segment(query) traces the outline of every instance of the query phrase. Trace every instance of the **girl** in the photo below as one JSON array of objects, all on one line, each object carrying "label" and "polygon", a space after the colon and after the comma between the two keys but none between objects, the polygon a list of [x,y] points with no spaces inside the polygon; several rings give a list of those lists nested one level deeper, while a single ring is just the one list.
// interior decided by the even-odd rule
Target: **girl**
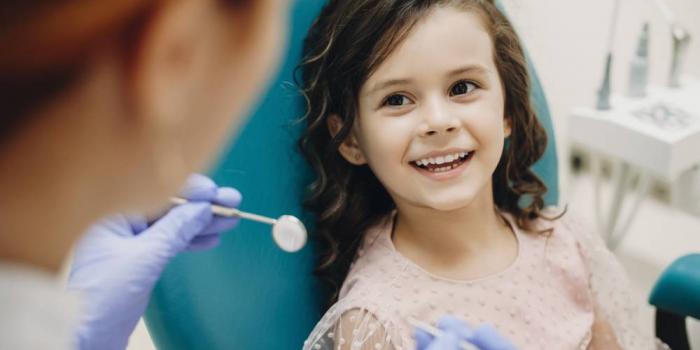
[{"label": "girl", "polygon": [[307,129],[299,145],[317,173],[308,205],[317,213],[316,227],[326,246],[318,272],[337,287],[343,282],[333,304],[306,341],[306,349],[414,349],[411,319],[432,323],[447,312],[473,324],[489,323],[521,349],[655,349],[655,338],[635,331],[621,267],[596,236],[574,224],[566,213],[544,207],[545,184],[529,169],[545,150],[546,135],[531,106],[528,74],[521,45],[510,23],[490,0],[338,0],[326,5],[307,35],[301,87],[308,99]]}]

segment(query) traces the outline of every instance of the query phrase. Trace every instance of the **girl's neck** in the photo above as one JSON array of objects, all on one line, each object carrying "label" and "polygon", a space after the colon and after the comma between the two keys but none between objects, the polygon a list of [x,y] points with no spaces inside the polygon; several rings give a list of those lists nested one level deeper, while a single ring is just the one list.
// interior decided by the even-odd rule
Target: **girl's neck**
[{"label": "girl's neck", "polygon": [[470,261],[486,257],[501,260],[493,266],[494,270],[508,266],[517,255],[517,241],[508,224],[498,212],[495,207],[491,193],[487,192],[474,199],[468,206],[450,211],[443,211],[406,205],[399,205],[393,236],[394,245],[399,252],[425,267],[434,266],[441,266],[451,270],[470,265]]}]

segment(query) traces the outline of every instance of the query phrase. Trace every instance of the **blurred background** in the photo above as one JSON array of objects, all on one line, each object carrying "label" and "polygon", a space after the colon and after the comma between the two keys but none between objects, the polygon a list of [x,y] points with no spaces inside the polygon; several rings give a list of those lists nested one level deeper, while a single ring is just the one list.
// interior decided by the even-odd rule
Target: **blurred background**
[{"label": "blurred background", "polygon": [[[595,109],[597,94],[603,77],[615,0],[575,0],[501,0],[514,23],[536,67],[551,109],[559,160],[560,192],[560,204],[568,203],[570,209],[591,222],[597,222],[595,211],[599,200],[607,206],[612,202],[619,187],[616,175],[620,160],[589,148],[574,139],[578,130],[572,130],[573,111],[579,108]],[[636,294],[641,302],[642,311],[638,321],[646,327],[653,327],[653,309],[647,302],[652,287],[662,271],[677,258],[685,254],[700,251],[700,172],[697,167],[691,167],[682,174],[682,180],[647,174],[649,192],[643,196],[624,236],[614,251],[630,273]],[[630,74],[630,62],[634,57],[643,23],[649,23],[649,42],[648,53],[650,86],[665,86],[668,80],[673,44],[669,25],[653,0],[622,0],[619,4],[619,12],[612,44],[614,58],[610,77],[613,95],[626,93]],[[687,50],[683,70],[683,79],[700,79],[700,0],[667,0],[668,6],[692,38]],[[130,341],[129,350],[155,349],[142,322]],[[700,324],[690,319],[688,331],[694,348],[700,349]],[[623,198],[621,218],[635,205],[631,194]],[[600,167],[600,198],[596,199],[596,165]],[[630,176],[630,187],[641,181],[639,177]],[[700,113],[700,92],[694,106],[696,113]],[[680,191],[684,197],[682,205],[676,197]]]}]

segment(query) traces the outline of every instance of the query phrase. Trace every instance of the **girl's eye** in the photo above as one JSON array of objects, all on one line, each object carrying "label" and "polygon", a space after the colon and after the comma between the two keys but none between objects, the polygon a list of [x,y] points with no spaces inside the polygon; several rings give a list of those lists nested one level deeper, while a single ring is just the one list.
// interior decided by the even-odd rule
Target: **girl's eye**
[{"label": "girl's eye", "polygon": [[460,95],[464,95],[469,93],[478,87],[474,84],[474,83],[466,81],[461,81],[454,84],[450,90],[450,95],[453,96]]},{"label": "girl's eye", "polygon": [[384,107],[385,105],[392,106],[401,106],[406,104],[410,101],[409,100],[406,96],[398,94],[394,94],[386,98],[382,104]]}]

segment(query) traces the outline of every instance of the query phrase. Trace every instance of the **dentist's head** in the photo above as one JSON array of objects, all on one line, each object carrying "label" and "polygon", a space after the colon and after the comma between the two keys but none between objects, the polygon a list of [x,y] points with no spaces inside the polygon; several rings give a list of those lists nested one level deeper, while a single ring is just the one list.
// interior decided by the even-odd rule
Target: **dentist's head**
[{"label": "dentist's head", "polygon": [[[216,156],[219,149],[239,124],[272,73],[283,43],[281,30],[286,27],[288,3],[281,0],[78,0],[65,1],[11,0],[0,3],[0,176],[0,247],[6,247],[21,234],[34,235],[42,223],[47,245],[60,244],[69,245],[88,223],[109,212],[125,210],[150,210],[162,204],[167,195],[176,192],[188,174],[205,168]],[[58,233],[63,230],[71,231],[73,236]]]}]

